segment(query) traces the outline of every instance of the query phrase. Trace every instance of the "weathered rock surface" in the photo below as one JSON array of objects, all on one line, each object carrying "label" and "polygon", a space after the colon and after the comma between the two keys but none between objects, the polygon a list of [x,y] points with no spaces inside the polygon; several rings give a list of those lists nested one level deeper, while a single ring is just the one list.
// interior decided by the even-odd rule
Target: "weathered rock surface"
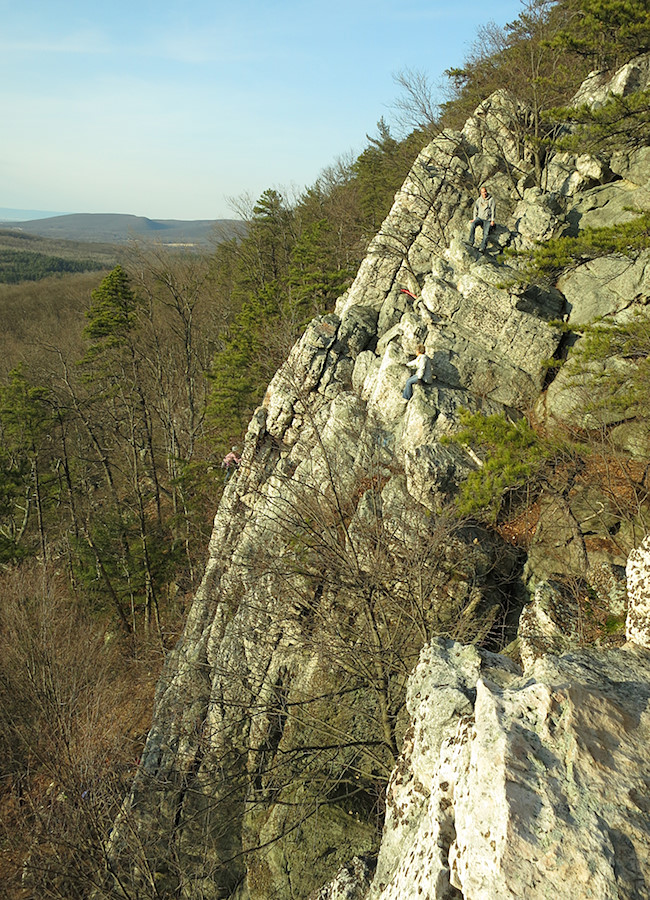
[{"label": "weathered rock surface", "polygon": [[[650,897],[650,806],[646,795],[650,781],[650,649],[647,644],[650,588],[650,539],[630,555],[627,571],[630,605],[627,630],[631,642],[621,649],[605,651],[577,646],[559,657],[547,646],[543,655],[524,654],[524,670],[506,657],[440,639],[426,646],[408,683],[407,705],[411,718],[402,753],[388,786],[386,822],[375,877],[363,900],[406,900],[429,896],[430,900],[520,898],[635,900]],[[538,590],[531,606],[558,606],[550,585]]]},{"label": "weathered rock surface", "polygon": [[400,758],[388,785],[386,822],[375,876],[367,892],[362,877],[355,884],[364,900],[407,900],[426,896],[432,900],[516,898],[635,900],[650,897],[650,805],[646,796],[650,779],[650,627],[650,537],[630,554],[627,567],[627,634],[629,643],[617,650],[596,650],[561,628],[557,617],[571,613],[559,592],[550,584],[540,584],[521,618],[532,617],[537,626],[521,628],[523,670],[507,657],[439,639],[425,647],[408,684],[407,705],[411,719]]},{"label": "weathered rock surface", "polygon": [[[553,593],[552,579],[580,578],[620,616],[625,611],[616,574],[631,546],[620,509],[575,482],[564,491],[561,516],[542,509],[536,542],[528,560],[500,536],[471,526],[449,526],[448,503],[478,458],[441,440],[457,428],[460,408],[519,417],[535,406],[545,422],[585,423],[564,375],[548,387],[547,359],[565,353],[565,338],[553,321],[621,315],[647,300],[647,259],[623,269],[610,259],[575,272],[559,289],[527,289],[499,254],[503,246],[526,247],[587,221],[623,221],[628,197],[641,202],[648,180],[643,153],[609,162],[566,155],[551,161],[552,191],[535,190],[530,150],[500,124],[526,115],[504,90],[483,102],[461,131],[441,135],[421,152],[347,294],[330,314],[314,319],[275,377],[249,425],[240,470],[228,483],[216,516],[205,576],[158,688],[154,720],[134,787],[113,835],[112,862],[125,881],[169,897],[296,900],[317,893],[350,859],[367,859],[377,851],[377,786],[392,770],[400,744],[405,747],[391,782],[388,822],[371,897],[473,897],[643,897],[647,876],[648,660],[644,649],[582,651],[580,632],[560,615],[566,607]],[[402,704],[407,674],[432,634],[494,645],[509,634],[530,591],[534,594],[521,651],[527,674],[506,658],[448,641],[430,641],[410,682],[407,717]],[[497,198],[499,224],[485,257],[463,243],[479,177]],[[402,401],[408,359],[420,342],[433,361],[435,381],[416,385],[412,401]],[[359,863],[321,897],[359,897],[368,871]],[[641,600],[630,633],[643,645],[646,614]],[[644,64],[640,62],[615,87],[643,82]],[[612,87],[590,84],[591,97]],[[576,647],[572,656],[542,656]],[[610,577],[591,578],[596,565]]]},{"label": "weathered rock surface", "polygon": [[647,90],[650,85],[650,58],[646,55],[642,55],[621,67],[612,78],[606,73],[594,72],[587,78],[575,96],[573,101],[574,105],[579,106],[584,104],[597,108],[602,105],[611,95],[624,97],[636,92]]},{"label": "weathered rock surface", "polygon": [[537,660],[523,675],[508,659],[440,640],[426,647],[410,680],[407,703],[413,720],[403,752],[389,785],[387,821],[376,876],[367,900],[406,900],[418,898],[492,900],[499,898],[637,900],[650,896],[650,808],[648,804],[650,717],[650,652],[633,646],[611,652],[591,650]]},{"label": "weathered rock surface", "polygon": [[374,865],[370,865],[368,861],[355,857],[350,864],[342,868],[334,880],[316,893],[311,900],[364,900],[371,883],[374,872]]},{"label": "weathered rock surface", "polygon": [[650,535],[644,541],[640,547],[635,549],[630,555],[627,565],[628,594],[629,604],[626,625],[626,634],[629,641],[650,649]]}]

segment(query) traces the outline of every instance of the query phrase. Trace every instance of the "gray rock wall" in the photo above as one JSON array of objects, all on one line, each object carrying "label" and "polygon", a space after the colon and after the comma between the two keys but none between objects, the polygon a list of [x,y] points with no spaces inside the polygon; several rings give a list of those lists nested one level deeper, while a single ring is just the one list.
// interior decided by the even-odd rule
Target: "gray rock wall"
[{"label": "gray rock wall", "polygon": [[[514,133],[495,124],[525,115],[505,92],[498,92],[480,106],[461,132],[440,135],[420,154],[355,279],[332,313],[314,320],[274,378],[248,429],[240,470],[228,484],[216,515],[204,579],[158,688],[154,720],[136,781],[113,835],[112,858],[120,877],[146,895],[251,899],[307,897],[326,883],[341,864],[376,854],[380,816],[376,786],[387,779],[403,742],[405,746],[390,786],[387,826],[371,897],[416,897],[419,887],[437,897],[625,896],[647,876],[641,750],[647,743],[647,660],[640,651],[544,660],[542,654],[571,640],[571,631],[548,612],[552,586],[536,592],[521,655],[532,665],[525,678],[511,661],[448,640],[485,643],[503,638],[536,585],[567,571],[566,553],[550,554],[542,538],[524,573],[522,555],[495,534],[451,524],[447,505],[478,458],[441,440],[457,428],[459,408],[521,416],[536,405],[549,422],[562,419],[570,405],[561,379],[539,399],[548,379],[545,361],[562,352],[564,336],[552,321],[577,316],[616,315],[646,295],[645,261],[623,272],[612,261],[578,270],[558,289],[528,291],[501,253],[503,246],[525,247],[559,233],[577,219],[617,221],[631,192],[643,204],[647,173],[642,154],[616,163],[619,173],[593,159],[564,155],[551,163],[552,191],[533,188],[532,159]],[[464,244],[473,199],[485,179],[498,200],[498,224],[485,257]],[[611,779],[629,752],[604,734],[618,722],[638,751],[621,787],[622,800],[603,816]],[[573,540],[575,522],[591,521],[584,493],[568,493],[566,520],[551,540],[561,549]],[[418,385],[408,404],[401,395],[418,342],[433,360],[434,381]],[[621,548],[604,548],[599,560],[620,587]],[[407,695],[411,728],[403,704],[406,679],[426,643]],[[358,896],[346,875],[331,896]],[[616,683],[629,677],[641,685],[632,698]]]},{"label": "gray rock wall", "polygon": [[639,900],[650,896],[650,821],[647,792],[650,775],[650,652],[648,648],[650,563],[648,538],[629,558],[627,587],[632,600],[628,618],[628,643],[620,650],[577,649],[569,654],[531,659],[523,671],[507,658],[439,639],[425,648],[409,682],[407,704],[412,721],[401,757],[389,783],[386,824],[376,874],[365,900],[407,900],[424,896],[441,900],[453,897],[486,900],[515,897],[620,900]]},{"label": "gray rock wall", "polygon": [[647,802],[650,677],[649,651],[633,646],[617,651],[584,651],[560,657],[547,656],[522,674],[506,659],[448,642],[436,642],[425,649],[409,684],[408,704],[413,724],[389,788],[387,821],[376,876],[366,900],[407,900],[424,896],[441,900],[453,897],[486,900],[515,897],[620,900],[639,900],[650,895],[650,821]]}]

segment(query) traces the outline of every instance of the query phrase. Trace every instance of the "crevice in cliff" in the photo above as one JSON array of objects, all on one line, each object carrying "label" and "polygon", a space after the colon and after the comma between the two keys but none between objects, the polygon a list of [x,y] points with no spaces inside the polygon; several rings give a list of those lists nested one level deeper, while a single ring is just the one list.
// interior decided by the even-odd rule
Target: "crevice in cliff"
[{"label": "crevice in cliff", "polygon": [[288,698],[290,687],[290,672],[284,667],[279,670],[271,690],[271,695],[264,705],[264,716],[266,720],[265,734],[258,747],[251,749],[254,771],[252,787],[254,793],[265,796],[267,800],[281,789],[281,785],[274,785],[272,775],[270,776],[285,729],[289,713],[288,708]]},{"label": "crevice in cliff", "polygon": [[[454,871],[455,862],[452,858],[452,849],[455,845],[457,836],[456,832],[453,802],[452,798],[444,793],[440,800],[438,810],[439,834],[438,839],[443,867],[440,872],[436,896],[437,900],[463,900],[464,893],[453,885],[452,881],[457,875]],[[443,792],[449,788],[448,784],[444,783],[440,786]]]}]

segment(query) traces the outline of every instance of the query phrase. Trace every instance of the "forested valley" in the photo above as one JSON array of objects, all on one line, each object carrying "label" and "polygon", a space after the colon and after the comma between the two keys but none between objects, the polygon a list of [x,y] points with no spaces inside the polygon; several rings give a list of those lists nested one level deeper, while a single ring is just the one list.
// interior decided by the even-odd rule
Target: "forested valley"
[{"label": "forested valley", "polygon": [[[504,28],[486,24],[461,67],[446,72],[445,98],[441,102],[426,75],[405,69],[396,79],[402,92],[393,109],[394,125],[381,119],[360,155],[339,158],[299,195],[270,187],[258,199],[240,198],[235,204],[242,229],[237,237],[215,234],[211,252],[179,251],[141,242],[103,252],[27,253],[0,240],[0,301],[4,323],[0,367],[0,760],[0,879],[9,897],[88,897],[102,860],[109,830],[131,781],[149,724],[155,684],[166,653],[174,645],[201,577],[213,519],[227,475],[220,463],[231,447],[241,448],[246,427],[272,376],[311,317],[330,310],[349,285],[418,152],[438,133],[460,126],[479,102],[495,90],[505,87],[532,110],[523,140],[532,148],[539,185],[543,185],[546,153],[563,138],[562,125],[570,116],[565,107],[589,70],[610,70],[650,47],[650,17],[645,0],[530,0],[515,21]],[[636,138],[647,127],[650,98],[642,94],[635,107],[581,123],[592,144],[619,139],[622,122]]]}]

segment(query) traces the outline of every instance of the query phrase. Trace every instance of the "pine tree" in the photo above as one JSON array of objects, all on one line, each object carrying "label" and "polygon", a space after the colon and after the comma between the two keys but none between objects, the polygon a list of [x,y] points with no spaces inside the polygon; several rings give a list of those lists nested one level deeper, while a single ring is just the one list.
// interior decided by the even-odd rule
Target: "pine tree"
[{"label": "pine tree", "polygon": [[22,367],[11,370],[7,383],[0,390],[0,430],[3,438],[0,453],[0,512],[3,522],[0,528],[0,560],[7,562],[37,551],[32,543],[33,533],[29,527],[32,510],[36,519],[37,548],[45,562],[48,556],[46,511],[52,498],[53,479],[49,467],[51,442],[49,438],[53,431],[54,419],[47,388],[29,384]]},{"label": "pine tree", "polygon": [[91,294],[92,303],[87,312],[88,323],[83,334],[93,342],[81,362],[87,384],[93,392],[87,401],[92,407],[97,431],[106,435],[105,443],[110,443],[113,469],[121,476],[113,496],[113,508],[88,523],[86,539],[102,575],[101,580],[121,610],[118,588],[120,568],[125,575],[131,602],[139,595],[145,596],[145,622],[148,628],[154,618],[158,627],[158,586],[164,567],[161,563],[161,549],[169,538],[162,515],[159,453],[155,440],[153,403],[147,391],[148,378],[138,341],[139,317],[143,304],[132,289],[127,273],[119,264]]},{"label": "pine tree", "polygon": [[566,0],[561,5],[569,12],[570,16],[567,27],[557,36],[557,44],[566,48],[587,59],[594,70],[612,70],[629,61],[632,57],[650,50],[650,9],[646,0]]}]

